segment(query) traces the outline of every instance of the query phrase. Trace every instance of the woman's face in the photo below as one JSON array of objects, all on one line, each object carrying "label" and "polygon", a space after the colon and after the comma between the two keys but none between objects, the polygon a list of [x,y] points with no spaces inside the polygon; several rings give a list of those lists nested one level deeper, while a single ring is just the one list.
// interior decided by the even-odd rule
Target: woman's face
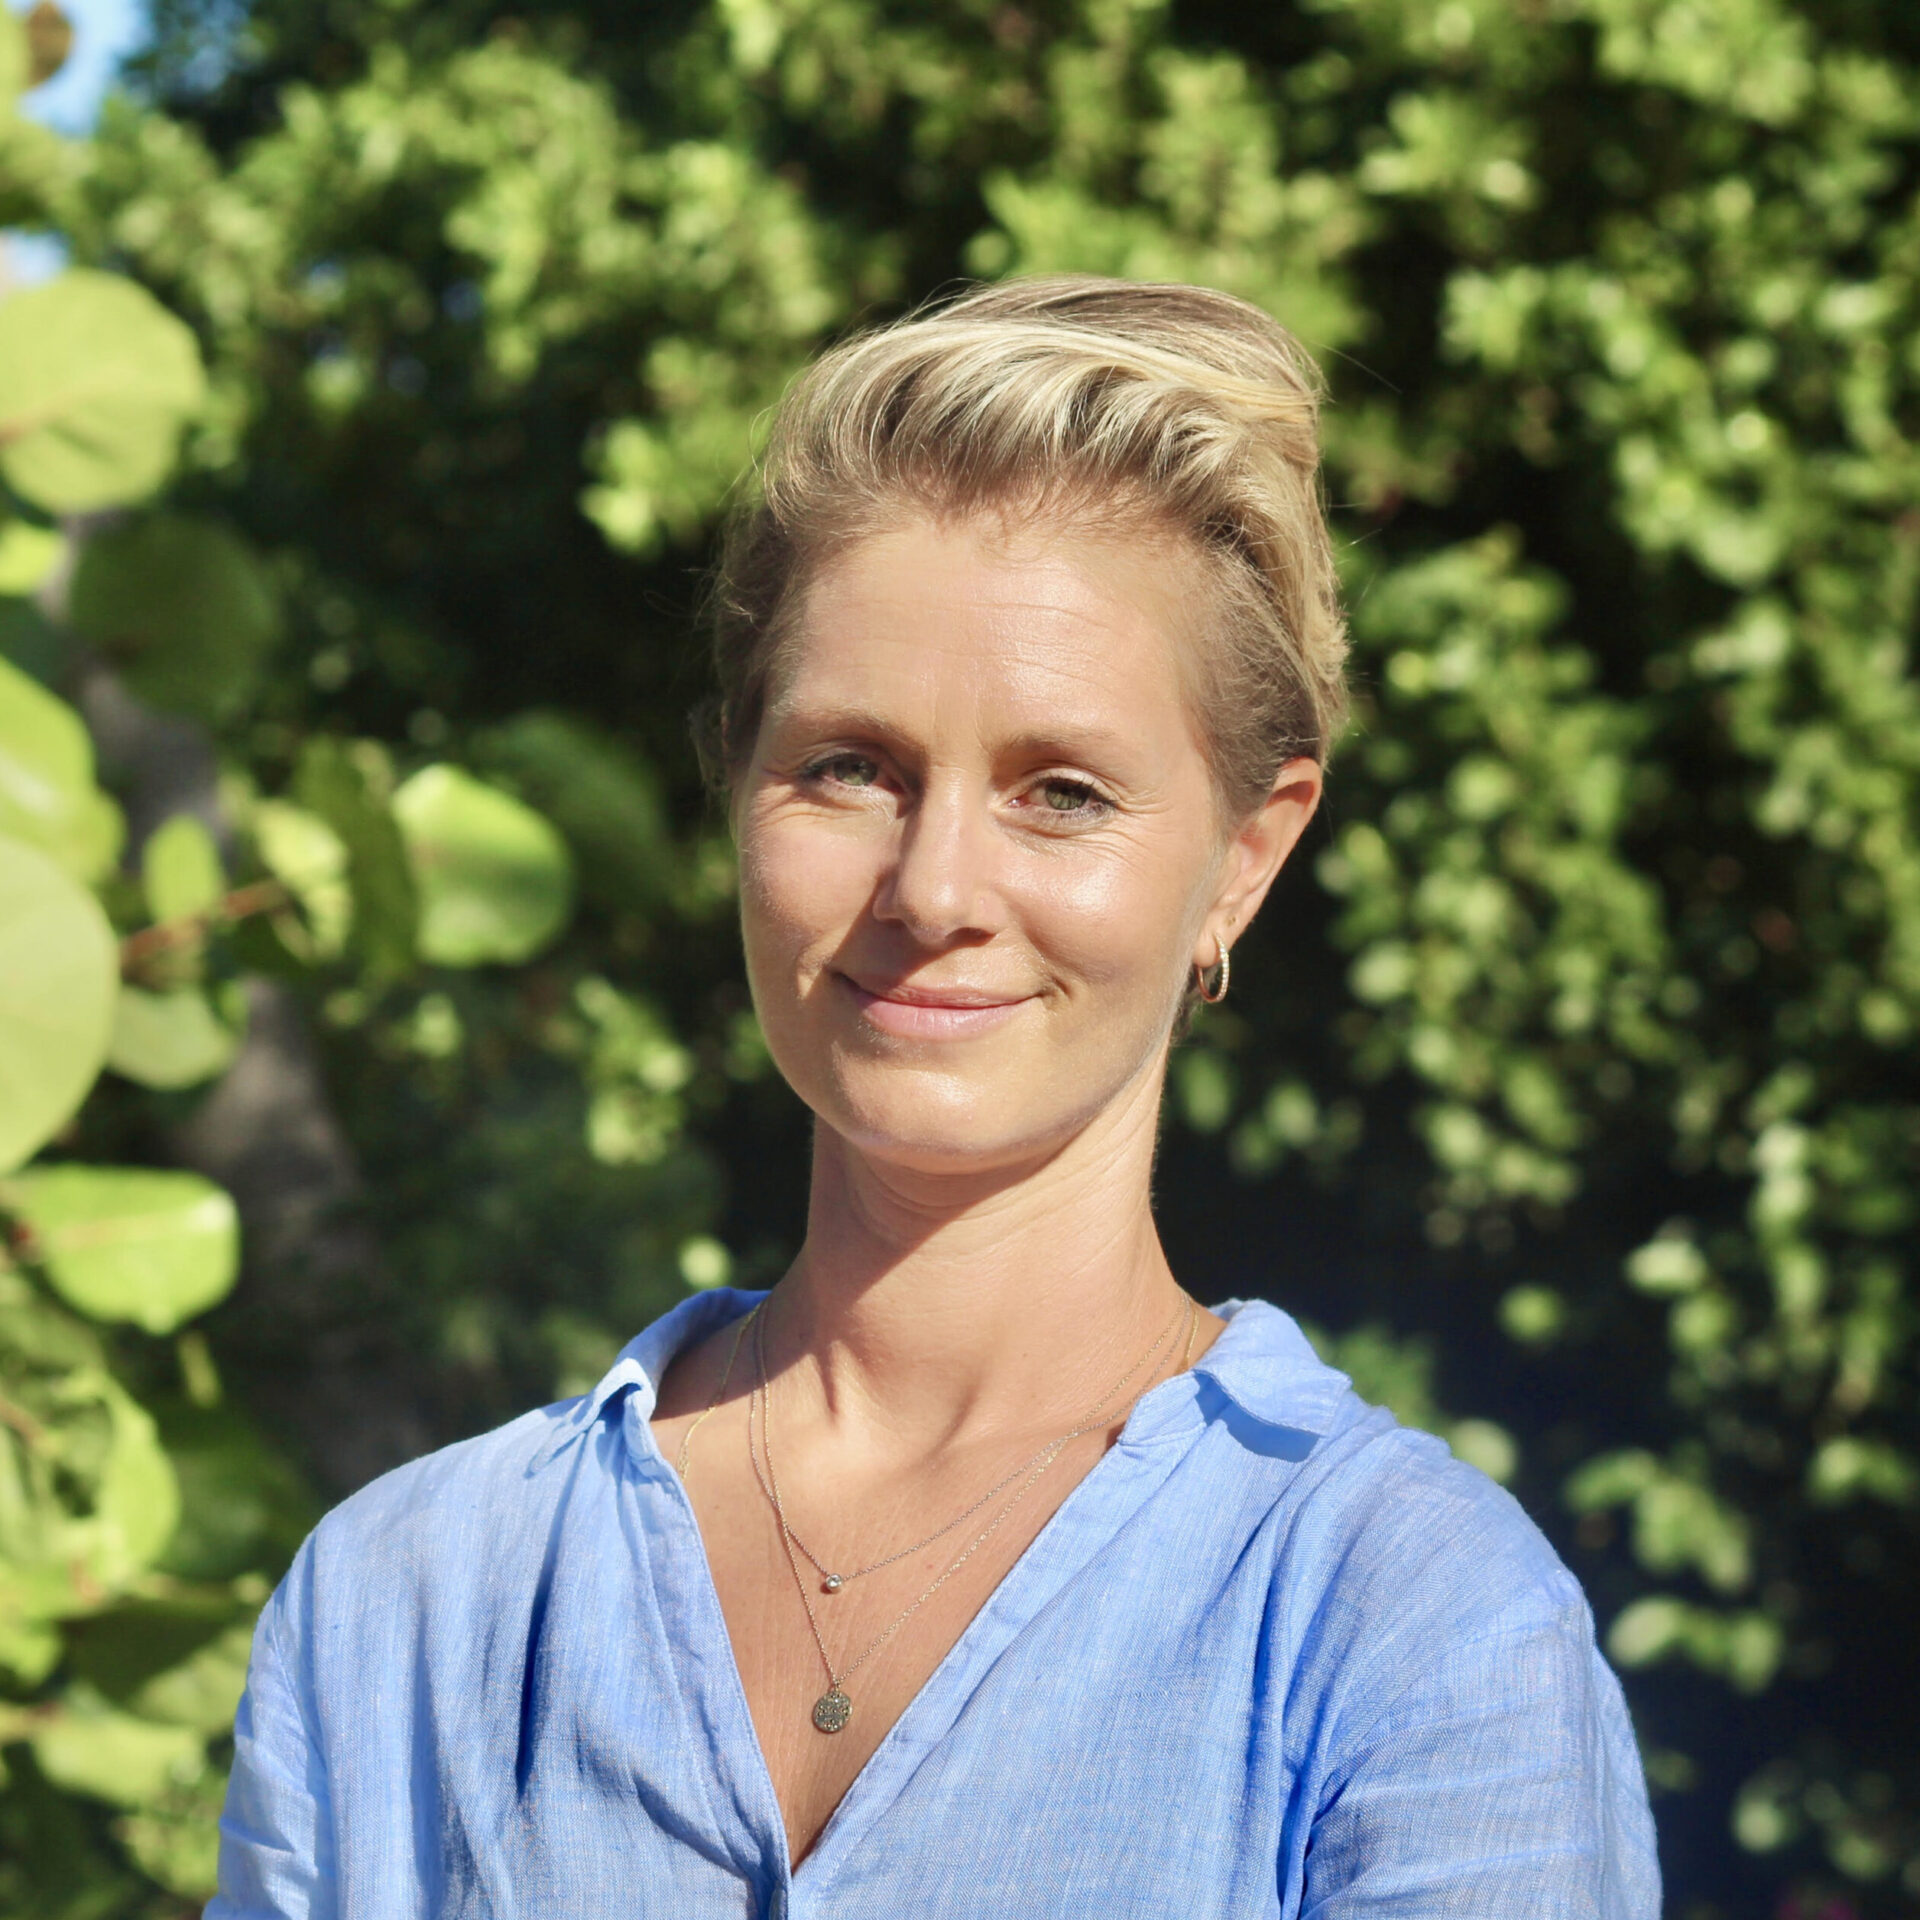
[{"label": "woman's face", "polygon": [[816,578],[769,694],[760,736],[736,797],[745,951],[756,1008],[776,1064],[820,1120],[862,1151],[928,1171],[987,1170],[1051,1151],[1132,1093],[1156,1094],[1172,1021],[1192,970],[1243,926],[1318,800],[1318,767],[1292,762],[1268,806],[1237,830],[1219,821],[1207,764],[1179,668],[1201,592],[1197,561],[1166,542],[1109,543],[1082,532],[1004,529],[997,520],[914,521],[855,545]]}]

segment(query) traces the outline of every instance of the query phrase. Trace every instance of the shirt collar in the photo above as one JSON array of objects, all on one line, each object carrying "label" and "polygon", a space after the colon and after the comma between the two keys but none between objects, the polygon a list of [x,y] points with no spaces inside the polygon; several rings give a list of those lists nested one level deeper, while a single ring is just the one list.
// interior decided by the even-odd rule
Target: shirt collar
[{"label": "shirt collar", "polygon": [[1228,1322],[1225,1330],[1192,1369],[1195,1374],[1209,1380],[1244,1412],[1269,1425],[1318,1436],[1328,1432],[1341,1401],[1352,1390],[1348,1377],[1320,1360],[1294,1318],[1267,1302],[1233,1300],[1212,1309]]},{"label": "shirt collar", "polygon": [[[1320,1360],[1292,1316],[1266,1302],[1234,1300],[1213,1309],[1228,1322],[1224,1332],[1193,1368],[1249,1415],[1269,1425],[1315,1435],[1325,1434],[1350,1383],[1347,1377]],[[632,1390],[632,1418],[650,1420],[662,1377],[676,1355],[765,1299],[765,1293],[720,1287],[688,1298],[657,1319],[630,1342],[571,1417],[576,1430],[592,1425],[620,1392]]]},{"label": "shirt collar", "polygon": [[766,1297],[764,1293],[730,1288],[718,1288],[691,1296],[650,1324],[620,1352],[610,1369],[573,1411],[572,1423],[577,1429],[592,1425],[622,1391],[632,1390],[635,1416],[643,1421],[651,1418],[661,1380],[679,1351],[696,1344],[718,1327],[729,1323]]}]

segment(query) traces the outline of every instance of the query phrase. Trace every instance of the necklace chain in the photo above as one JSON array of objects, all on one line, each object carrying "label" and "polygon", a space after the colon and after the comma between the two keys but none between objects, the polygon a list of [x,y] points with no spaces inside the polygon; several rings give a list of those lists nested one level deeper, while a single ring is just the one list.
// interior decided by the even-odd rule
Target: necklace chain
[{"label": "necklace chain", "polygon": [[[789,1524],[788,1532],[794,1546],[821,1577],[823,1590],[835,1594],[856,1580],[923,1552],[976,1514],[1056,1446],[1065,1442],[1049,1442],[1018,1464],[955,1517],[924,1538],[881,1559],[844,1572],[835,1572],[818,1558]],[[1141,1356],[1088,1413],[1069,1439],[1089,1431],[1163,1343],[1184,1309],[1176,1306],[1175,1314],[1147,1354]],[[763,1495],[773,1504],[774,1496],[758,1454],[750,1445],[750,1459]],[[1197,1318],[1187,1301],[1189,1328],[1182,1370],[1190,1356]]]},{"label": "necklace chain", "polygon": [[[753,1312],[758,1382],[749,1399],[748,1436],[750,1455],[753,1448],[754,1409],[757,1403],[766,1462],[766,1489],[773,1505],[785,1555],[828,1681],[828,1690],[812,1707],[813,1725],[822,1733],[838,1733],[849,1721],[853,1708],[844,1683],[884,1647],[905,1624],[993,1536],[1069,1444],[1099,1426],[1107,1408],[1132,1378],[1160,1351],[1180,1319],[1178,1311],[1151,1346],[1082,1423],[1044,1448],[1033,1460],[1026,1478],[990,1521],[901,1614],[875,1635],[851,1662],[837,1672],[827,1651],[795,1551],[795,1540],[786,1517],[774,1460],[765,1356],[764,1321],[758,1307]],[[1185,1296],[1188,1329],[1186,1352],[1190,1357],[1198,1309],[1189,1296]]]},{"label": "necklace chain", "polygon": [[683,1436],[677,1457],[677,1474],[684,1484],[688,1473],[693,1435],[716,1410],[724,1396],[736,1363],[744,1334],[764,1305],[764,1301],[758,1303],[737,1322],[724,1372],[712,1398],[705,1409],[690,1423]]}]

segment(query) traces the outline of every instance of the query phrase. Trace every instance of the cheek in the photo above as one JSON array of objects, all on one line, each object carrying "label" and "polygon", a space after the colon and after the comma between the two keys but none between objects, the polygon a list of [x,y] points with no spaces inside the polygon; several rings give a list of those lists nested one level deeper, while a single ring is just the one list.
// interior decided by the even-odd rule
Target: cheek
[{"label": "cheek", "polygon": [[1068,972],[1095,986],[1136,986],[1142,996],[1156,1001],[1182,971],[1194,913],[1192,865],[1172,862],[1157,848],[1133,847],[1099,860],[1069,861],[1033,877],[1031,923]]},{"label": "cheek", "polygon": [[865,907],[872,894],[875,857],[863,834],[820,831],[819,824],[775,817],[744,820],[739,837],[741,926],[750,964],[797,960],[813,947],[830,947]]}]

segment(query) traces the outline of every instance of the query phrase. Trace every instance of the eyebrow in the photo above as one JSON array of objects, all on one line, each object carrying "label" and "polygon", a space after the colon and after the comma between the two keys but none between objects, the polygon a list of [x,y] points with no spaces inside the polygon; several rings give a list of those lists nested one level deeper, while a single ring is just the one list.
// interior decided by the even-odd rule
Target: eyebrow
[{"label": "eyebrow", "polygon": [[[997,752],[1039,758],[1103,760],[1126,751],[1132,743],[1127,735],[1112,728],[1068,724],[1057,728],[1027,731],[995,744]],[[873,709],[852,705],[811,708],[775,704],[767,714],[771,723],[809,733],[854,735],[904,745],[909,742],[898,726]]]}]

